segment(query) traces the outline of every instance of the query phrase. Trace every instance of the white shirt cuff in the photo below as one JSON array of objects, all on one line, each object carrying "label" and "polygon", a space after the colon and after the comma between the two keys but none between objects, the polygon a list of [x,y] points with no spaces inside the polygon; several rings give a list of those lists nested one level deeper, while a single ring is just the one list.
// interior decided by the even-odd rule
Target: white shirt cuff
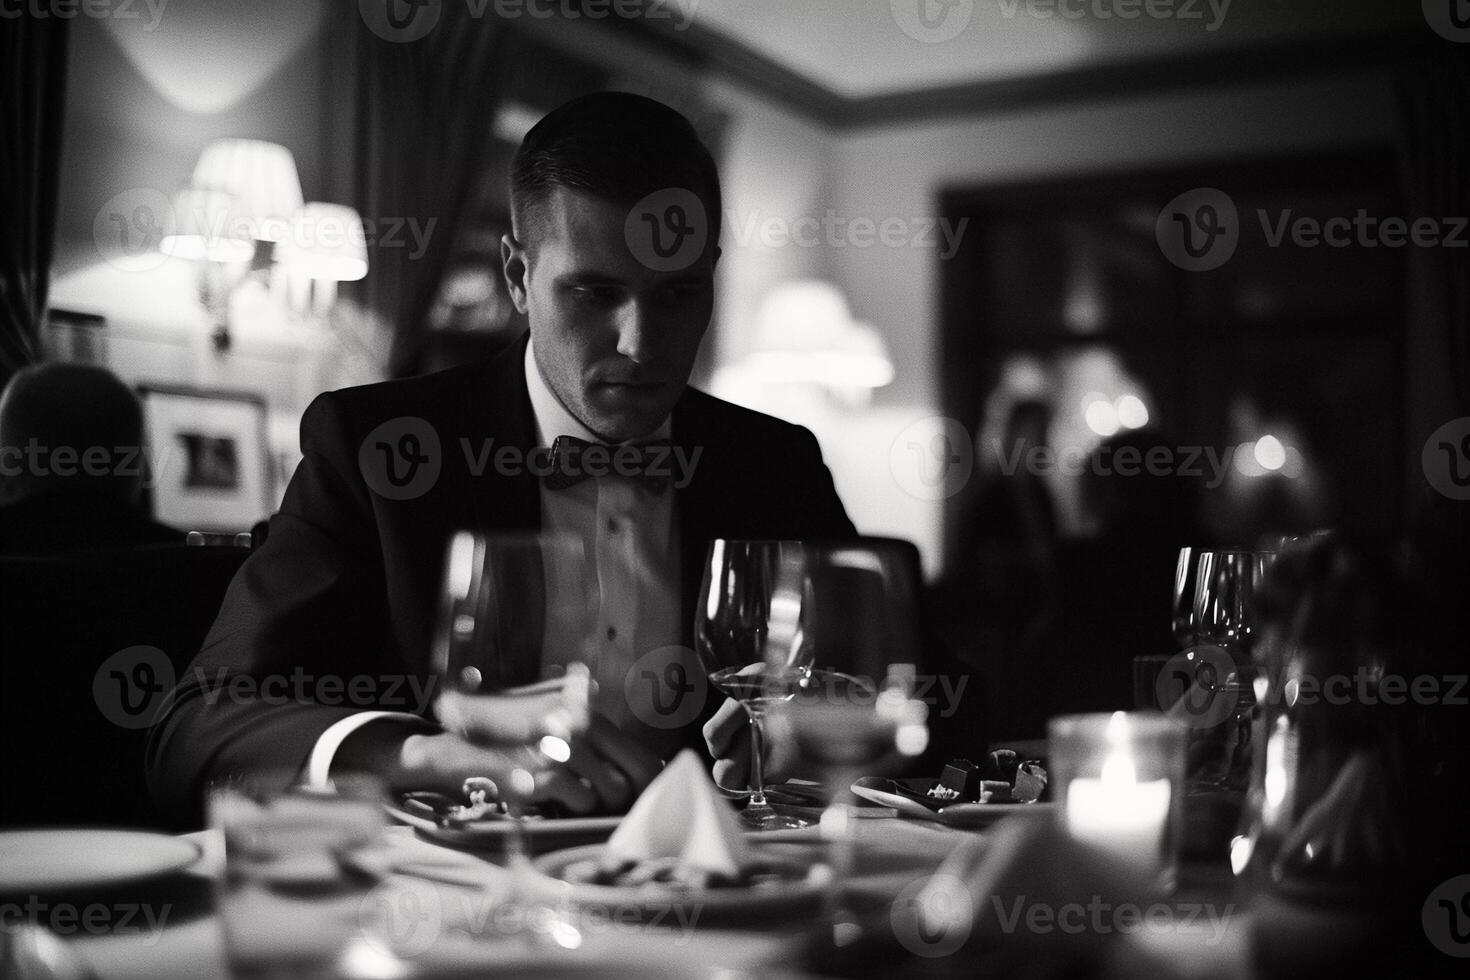
[{"label": "white shirt cuff", "polygon": [[418,715],[403,712],[387,711],[366,711],[351,715],[334,723],[319,736],[309,758],[306,770],[306,786],[317,789],[331,789],[330,769],[336,752],[349,736],[370,722],[382,719],[397,719],[412,722],[421,729],[426,721]]}]

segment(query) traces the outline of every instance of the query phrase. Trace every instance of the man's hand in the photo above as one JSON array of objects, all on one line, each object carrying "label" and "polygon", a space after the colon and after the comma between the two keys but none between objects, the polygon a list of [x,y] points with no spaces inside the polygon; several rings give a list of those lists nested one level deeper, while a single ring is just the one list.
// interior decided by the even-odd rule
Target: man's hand
[{"label": "man's hand", "polygon": [[[715,760],[712,772],[716,784],[727,791],[742,791],[748,789],[750,782],[751,743],[749,714],[740,703],[728,698],[702,728],[706,744]],[[789,747],[773,743],[767,738],[765,749],[765,782],[769,785],[783,781],[791,775],[791,761]]]},{"label": "man's hand", "polygon": [[393,792],[432,790],[458,797],[467,777],[492,777],[518,767],[537,774],[531,803],[556,803],[575,815],[624,812],[661,769],[660,760],[601,716],[593,714],[585,731],[570,736],[570,755],[563,763],[550,760],[535,745],[544,734],[558,737],[568,734],[555,715],[555,694],[536,698],[478,697],[445,694],[438,704],[438,712],[450,731],[409,732],[392,720],[370,723],[348,738],[339,749],[333,769],[378,772]]}]

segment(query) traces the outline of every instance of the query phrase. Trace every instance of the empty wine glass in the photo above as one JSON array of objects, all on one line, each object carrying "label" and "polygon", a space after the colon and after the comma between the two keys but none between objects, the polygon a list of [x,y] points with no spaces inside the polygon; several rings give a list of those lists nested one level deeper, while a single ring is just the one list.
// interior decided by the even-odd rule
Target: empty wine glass
[{"label": "empty wine glass", "polygon": [[765,714],[770,705],[794,697],[797,680],[806,674],[799,623],[803,601],[800,569],[805,555],[800,541],[751,541],[718,539],[711,542],[704,569],[694,629],[697,650],[712,685],[746,709],[752,743],[748,801],[741,821],[753,830],[792,829],[808,826],[808,821],[779,811],[765,798]]},{"label": "empty wine glass", "polygon": [[[571,740],[585,731],[590,721],[591,680],[587,665],[596,621],[596,580],[590,575],[582,541],[574,536],[534,533],[479,534],[461,531],[451,542],[441,596],[432,660],[442,692],[436,706],[441,723],[490,749],[487,758],[498,760],[477,784],[498,796],[510,821],[506,841],[506,859],[511,872],[512,902],[523,903],[531,868],[523,823],[538,781],[571,756]],[[572,925],[553,916],[525,917],[535,924],[526,936],[564,946],[580,942]],[[459,721],[469,710],[496,720],[493,738]]]},{"label": "empty wine glass", "polygon": [[1257,552],[1241,550],[1205,551],[1199,554],[1194,609],[1200,653],[1197,662],[1197,687],[1219,701],[1219,707],[1212,704],[1205,717],[1221,719],[1208,730],[1197,732],[1191,746],[1197,759],[1209,760],[1195,770],[1196,785],[1236,790],[1244,788],[1249,778],[1253,712],[1256,700],[1253,684],[1256,672],[1250,658],[1255,626],[1255,587],[1262,562]]},{"label": "empty wine glass", "polygon": [[[855,947],[863,932],[846,902],[845,887],[852,866],[855,844],[850,787],[857,778],[923,752],[927,745],[926,706],[916,698],[919,560],[912,543],[893,539],[867,538],[848,543],[806,546],[800,566],[786,565],[783,572],[801,575],[800,645],[805,674],[776,673],[795,684],[794,696],[773,710],[773,732],[788,734],[802,760],[820,770],[822,784],[829,792],[829,803],[821,818],[822,835],[828,842],[832,875],[816,951],[821,957]],[[796,592],[795,584],[779,591]]]},{"label": "empty wine glass", "polygon": [[1176,565],[1176,570],[1172,600],[1172,612],[1171,625],[1174,638],[1179,649],[1184,649],[1194,644],[1197,624],[1194,612],[1199,549],[1185,545],[1179,549]]},{"label": "empty wine glass", "polygon": [[1194,617],[1197,640],[1224,648],[1239,662],[1248,661],[1253,626],[1254,586],[1259,561],[1256,552],[1240,550],[1206,551],[1199,553],[1194,598]]}]

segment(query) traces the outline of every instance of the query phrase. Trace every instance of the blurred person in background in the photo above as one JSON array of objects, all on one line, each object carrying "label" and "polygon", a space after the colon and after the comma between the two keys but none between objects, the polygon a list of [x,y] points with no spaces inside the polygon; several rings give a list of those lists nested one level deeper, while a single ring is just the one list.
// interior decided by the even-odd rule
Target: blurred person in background
[{"label": "blurred person in background", "polygon": [[1151,427],[1125,431],[1103,441],[1090,456],[1080,484],[1083,506],[1097,530],[1094,536],[1067,541],[1056,550],[1053,576],[1040,623],[1013,664],[1020,690],[1030,693],[1016,705],[1027,731],[1043,732],[1047,717],[1061,713],[1133,709],[1132,658],[1143,654],[1173,654],[1170,604],[1179,547],[1208,545],[1200,518],[1199,489],[1194,478],[1144,465],[1151,448],[1176,445],[1160,431]]},{"label": "blurred person in background", "polygon": [[1016,402],[1007,416],[1001,445],[995,447],[994,476],[982,485],[960,518],[956,556],[950,571],[935,587],[933,599],[946,644],[960,661],[975,665],[984,681],[988,731],[1000,737],[1032,735],[1018,727],[1010,709],[1018,690],[1014,673],[1015,658],[1038,623],[1051,575],[1058,531],[1055,503],[1042,473],[1035,464],[1037,450],[1047,448],[1052,411],[1044,401],[1027,399]]},{"label": "blurred person in background", "polygon": [[15,374],[0,396],[0,554],[16,556],[57,555],[151,544],[183,543],[183,532],[152,520],[143,503],[144,467],[142,407],[137,397],[121,380],[102,366],[49,362],[25,368]]}]

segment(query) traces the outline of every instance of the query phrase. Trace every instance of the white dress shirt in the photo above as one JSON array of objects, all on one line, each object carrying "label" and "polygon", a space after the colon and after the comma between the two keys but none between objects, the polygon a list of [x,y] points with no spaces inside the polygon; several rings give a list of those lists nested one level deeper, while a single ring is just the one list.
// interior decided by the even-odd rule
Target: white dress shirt
[{"label": "white dress shirt", "polygon": [[[631,671],[660,673],[679,656],[682,642],[679,543],[673,487],[654,493],[626,477],[611,475],[588,479],[563,490],[540,489],[542,532],[570,534],[583,540],[586,555],[596,568],[600,598],[594,637],[589,644],[566,634],[569,623],[547,623],[543,662],[553,664],[569,650],[590,650],[592,676],[599,686],[594,707],[616,726],[636,736],[661,755],[678,747],[678,733],[647,723],[658,719],[642,701],[653,696],[645,684],[627,683]],[[593,442],[602,441],[567,410],[546,383],[534,361],[534,344],[527,344],[524,367],[539,447],[551,447],[558,436],[571,436]],[[350,734],[371,721],[395,718],[422,724],[418,717],[398,712],[374,711],[358,713],[333,724],[319,738],[307,763],[307,783],[328,785],[333,755]],[[668,438],[671,424],[667,418],[648,440]]]}]

